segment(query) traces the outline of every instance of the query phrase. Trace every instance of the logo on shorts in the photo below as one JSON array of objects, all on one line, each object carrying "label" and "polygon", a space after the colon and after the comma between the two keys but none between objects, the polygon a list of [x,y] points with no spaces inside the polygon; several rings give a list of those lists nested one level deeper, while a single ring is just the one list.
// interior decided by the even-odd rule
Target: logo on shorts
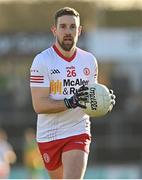
[{"label": "logo on shorts", "polygon": [[44,161],[47,163],[51,162],[50,161],[50,158],[48,154],[46,153],[44,153],[43,156]]}]

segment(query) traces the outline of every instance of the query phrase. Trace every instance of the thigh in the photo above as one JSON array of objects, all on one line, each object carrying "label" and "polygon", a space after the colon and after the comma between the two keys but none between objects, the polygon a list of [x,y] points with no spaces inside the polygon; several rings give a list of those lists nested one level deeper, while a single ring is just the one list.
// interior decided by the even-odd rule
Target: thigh
[{"label": "thigh", "polygon": [[54,170],[47,170],[48,174],[49,175],[51,179],[63,179],[63,166],[61,165],[60,167]]},{"label": "thigh", "polygon": [[81,150],[71,150],[69,151],[63,152],[62,156],[63,170],[64,170],[63,175],[63,179],[83,179],[86,169],[87,165],[88,158],[88,154],[85,152]]},{"label": "thigh", "polygon": [[55,142],[39,143],[38,144],[39,148],[43,159],[43,161],[48,172],[48,176],[49,175],[51,179],[62,179],[63,177],[63,170],[61,157],[62,151],[62,143],[59,142],[61,141],[53,141]]}]

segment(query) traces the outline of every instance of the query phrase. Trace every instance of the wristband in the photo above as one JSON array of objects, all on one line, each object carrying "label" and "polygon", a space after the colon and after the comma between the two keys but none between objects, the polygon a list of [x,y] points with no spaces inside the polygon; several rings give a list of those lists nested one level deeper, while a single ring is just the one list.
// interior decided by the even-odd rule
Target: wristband
[{"label": "wristband", "polygon": [[72,107],[70,103],[66,97],[64,100],[64,102],[65,104],[68,109],[71,109]]}]

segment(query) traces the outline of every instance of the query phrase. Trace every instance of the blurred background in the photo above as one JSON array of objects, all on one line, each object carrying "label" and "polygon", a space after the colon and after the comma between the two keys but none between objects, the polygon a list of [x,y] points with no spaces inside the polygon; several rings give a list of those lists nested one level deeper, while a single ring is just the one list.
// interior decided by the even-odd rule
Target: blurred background
[{"label": "blurred background", "polygon": [[[81,23],[83,26],[83,31],[78,43],[78,46],[93,53],[97,58],[99,66],[99,82],[104,84],[113,89],[116,95],[116,105],[111,113],[102,118],[91,119],[92,125],[92,132],[93,140],[91,146],[91,152],[89,158],[88,166],[85,178],[110,178],[125,179],[133,178],[135,179],[142,178],[142,1],[140,0],[47,0],[0,0],[0,126],[7,134],[8,140],[16,155],[16,159],[12,165],[9,178],[17,179],[24,178],[48,178],[48,176],[38,159],[33,158],[38,157],[34,140],[36,124],[36,115],[33,110],[31,102],[29,83],[29,70],[34,57],[38,53],[52,45],[54,40],[49,28],[53,23],[54,12],[61,7],[68,6],[75,8],[81,14]],[[0,144],[0,148],[4,146]],[[37,154],[33,157],[33,153]],[[30,158],[30,162],[26,161]]]}]

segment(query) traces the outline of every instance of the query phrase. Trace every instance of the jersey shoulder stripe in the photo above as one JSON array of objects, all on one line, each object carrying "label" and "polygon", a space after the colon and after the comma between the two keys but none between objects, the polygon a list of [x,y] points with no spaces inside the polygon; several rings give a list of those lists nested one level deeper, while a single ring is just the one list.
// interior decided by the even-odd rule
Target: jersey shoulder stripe
[{"label": "jersey shoulder stripe", "polygon": [[51,62],[53,59],[53,52],[54,52],[52,48],[51,47],[47,49],[36,55],[36,56],[33,61],[30,72],[30,86],[33,87],[49,87],[48,72],[48,67],[50,70]]},{"label": "jersey shoulder stripe", "polygon": [[31,75],[30,78],[30,82],[33,83],[43,83],[44,81],[44,76],[35,75]]}]

